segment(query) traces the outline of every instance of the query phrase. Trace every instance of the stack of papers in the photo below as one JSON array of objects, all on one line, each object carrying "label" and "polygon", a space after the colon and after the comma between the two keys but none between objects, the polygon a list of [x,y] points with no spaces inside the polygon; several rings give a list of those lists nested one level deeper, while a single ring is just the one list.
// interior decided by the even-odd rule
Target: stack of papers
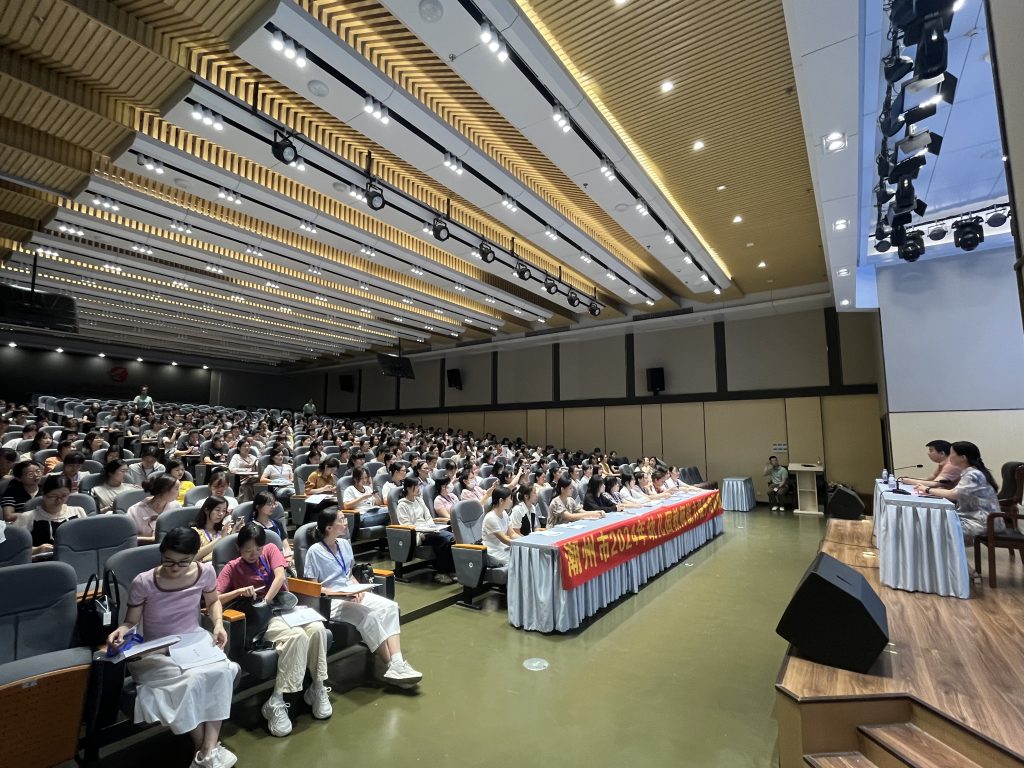
[{"label": "stack of papers", "polygon": [[319,504],[327,500],[334,500],[336,496],[327,494],[317,494],[306,497],[306,504]]},{"label": "stack of papers", "polygon": [[205,630],[181,636],[180,641],[170,646],[169,654],[173,662],[183,670],[201,666],[228,659],[223,651],[214,644],[212,636]]},{"label": "stack of papers", "polygon": [[345,595],[353,595],[374,590],[377,585],[373,584],[352,583],[343,587],[333,588],[329,591],[333,593]]},{"label": "stack of papers", "polygon": [[279,614],[283,621],[290,627],[296,627],[319,622],[325,621],[325,618],[315,610],[307,606],[301,606],[290,610],[284,611]]}]

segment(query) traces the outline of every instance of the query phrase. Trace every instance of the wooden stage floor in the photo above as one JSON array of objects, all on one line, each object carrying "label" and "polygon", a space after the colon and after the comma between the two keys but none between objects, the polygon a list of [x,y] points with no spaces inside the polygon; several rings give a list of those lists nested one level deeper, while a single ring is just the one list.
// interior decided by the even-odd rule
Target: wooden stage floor
[{"label": "wooden stage floor", "polygon": [[[777,683],[798,699],[806,698],[908,694],[1024,757],[1024,568],[1018,556],[1010,563],[1006,549],[997,552],[998,589],[989,588],[983,548],[983,583],[974,582],[969,600],[891,589],[880,584],[876,550],[871,544],[871,519],[860,521],[829,520],[821,550],[862,572],[887,607],[891,644],[866,675],[812,663],[790,653],[785,660]],[[973,550],[969,548],[968,557],[973,561]]]}]

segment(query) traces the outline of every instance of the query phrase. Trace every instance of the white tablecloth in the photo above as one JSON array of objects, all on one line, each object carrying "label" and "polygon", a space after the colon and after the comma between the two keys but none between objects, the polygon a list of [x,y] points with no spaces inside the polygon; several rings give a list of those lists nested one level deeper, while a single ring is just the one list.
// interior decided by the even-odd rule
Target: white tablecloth
[{"label": "white tablecloth", "polygon": [[[558,535],[550,536],[536,533],[513,540],[510,551],[507,597],[509,622],[514,626],[530,630],[566,632],[579,627],[583,621],[629,592],[638,592],[640,587],[654,576],[675,564],[724,530],[724,516],[718,516],[610,570],[571,590],[562,590],[559,551],[556,542],[580,534],[581,528],[565,529],[560,526],[551,530]],[[622,519],[624,513],[611,513],[602,520],[579,521],[588,529],[598,529]],[[663,501],[648,507],[652,509],[665,505]]]},{"label": "white tablecloth", "polygon": [[893,588],[966,598],[970,597],[970,576],[962,528],[954,506],[949,500],[891,493],[878,482],[875,490],[874,530],[879,552],[880,581]]},{"label": "white tablecloth", "polygon": [[729,511],[750,511],[755,508],[757,503],[752,478],[748,477],[728,477],[723,479],[721,488],[722,508]]}]

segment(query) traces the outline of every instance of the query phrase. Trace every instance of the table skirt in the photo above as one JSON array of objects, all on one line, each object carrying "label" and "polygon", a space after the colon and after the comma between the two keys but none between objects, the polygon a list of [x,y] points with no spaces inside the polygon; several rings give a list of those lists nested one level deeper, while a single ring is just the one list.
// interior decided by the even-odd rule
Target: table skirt
[{"label": "table skirt", "polygon": [[885,505],[875,513],[875,531],[879,552],[879,575],[882,583],[893,588],[966,598],[970,597],[970,577],[961,524],[955,510],[909,504],[899,506]]},{"label": "table skirt", "polygon": [[757,503],[752,478],[748,477],[728,477],[723,479],[721,489],[722,509],[729,511],[750,511],[756,508]]}]

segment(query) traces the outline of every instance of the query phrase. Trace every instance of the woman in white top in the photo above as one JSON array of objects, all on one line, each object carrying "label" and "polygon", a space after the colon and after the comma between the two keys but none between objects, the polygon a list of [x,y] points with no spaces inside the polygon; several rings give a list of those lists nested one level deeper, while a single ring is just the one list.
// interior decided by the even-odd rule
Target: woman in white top
[{"label": "woman in white top", "polygon": [[66,502],[70,494],[70,483],[63,475],[48,475],[43,481],[40,487],[41,501],[40,505],[19,515],[13,526],[28,530],[32,537],[32,558],[47,558],[52,555],[55,531],[61,525],[71,519],[87,517],[86,512],[82,507],[67,506]]},{"label": "woman in white top", "polygon": [[262,475],[261,480],[270,484],[277,499],[287,506],[290,498],[295,492],[293,471],[290,464],[285,463],[285,455],[283,449],[277,448],[272,451],[270,461]]},{"label": "woman in white top", "polygon": [[255,494],[255,485],[256,479],[259,475],[258,471],[259,459],[251,450],[251,443],[247,438],[243,438],[237,442],[237,453],[231,457],[228,467],[230,473],[240,475],[239,488],[239,501],[247,501],[252,500]]},{"label": "woman in white top", "polygon": [[534,484],[521,485],[514,495],[518,501],[510,513],[510,527],[520,535],[530,535],[536,516],[536,506],[539,500],[539,491]]},{"label": "woman in white top", "polygon": [[564,523],[587,519],[599,519],[605,516],[602,511],[584,511],[580,503],[573,498],[574,482],[570,477],[560,477],[556,486],[557,496],[550,502],[548,510],[548,526],[550,527]]},{"label": "woman in white top", "polygon": [[140,486],[129,484],[124,481],[129,466],[123,460],[115,460],[105,463],[101,478],[102,483],[92,488],[92,494],[99,502],[99,514],[107,514],[112,512],[114,499],[119,493],[129,490],[141,490]]},{"label": "woman in white top", "polygon": [[368,472],[362,467],[353,467],[351,474],[352,483],[345,491],[343,498],[343,506],[346,511],[356,511],[360,512],[359,523],[359,529],[388,525],[390,521],[389,511],[375,503],[373,489],[369,481]]},{"label": "woman in white top", "polygon": [[[396,508],[399,524],[409,526],[428,526],[447,521],[435,520],[428,509],[421,495],[418,480],[413,477],[406,477],[402,484],[403,494]],[[430,546],[434,552],[434,564],[437,571],[433,581],[444,584],[451,584],[456,581],[453,577],[454,567],[451,551],[454,541],[454,536],[449,529],[417,533],[417,545]]]},{"label": "woman in white top", "polygon": [[316,541],[308,550],[305,557],[303,577],[320,582],[325,593],[332,597],[331,619],[353,624],[359,632],[363,640],[375,655],[375,674],[381,681],[405,688],[415,687],[423,677],[405,661],[401,649],[399,611],[398,604],[370,591],[347,596],[338,595],[336,591],[357,584],[351,576],[354,555],[347,537],[347,518],[335,507],[319,511],[317,522]]},{"label": "woman in white top", "polygon": [[495,567],[504,567],[508,565],[510,544],[512,539],[518,537],[520,533],[511,527],[507,511],[512,505],[511,492],[506,488],[502,487],[497,489],[492,493],[490,510],[484,516],[481,532],[482,542],[487,548],[488,564]]},{"label": "woman in white top", "polygon": [[163,474],[150,478],[143,488],[151,495],[128,508],[127,516],[136,524],[138,544],[152,543],[155,541],[155,523],[157,518],[162,512],[181,507],[177,500],[178,494],[178,480],[171,475]]}]

